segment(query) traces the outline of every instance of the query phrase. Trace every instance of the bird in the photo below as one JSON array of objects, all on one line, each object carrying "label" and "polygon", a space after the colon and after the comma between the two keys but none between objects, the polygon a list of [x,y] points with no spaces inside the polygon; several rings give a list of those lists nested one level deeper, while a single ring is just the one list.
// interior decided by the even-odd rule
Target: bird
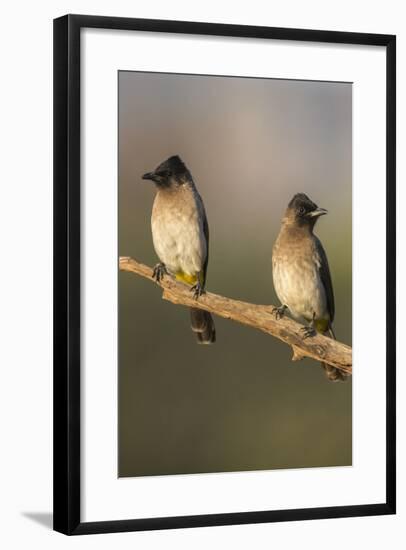
[{"label": "bird", "polygon": [[[164,276],[169,275],[190,286],[196,300],[205,292],[209,252],[209,227],[203,201],[196,187],[190,171],[178,155],[173,155],[163,162],[154,171],[143,174],[142,179],[154,182],[156,190],[152,211],[151,224],[153,243],[155,251],[160,261],[154,268],[153,276],[158,283]],[[214,321],[209,312],[196,308],[190,308],[191,329],[196,334],[198,344],[213,344],[216,340],[216,333]]]},{"label": "bird", "polygon": [[[308,326],[302,327],[304,339],[310,337],[317,332],[335,339],[333,328],[335,309],[334,295],[330,271],[326,253],[320,240],[313,232],[317,220],[322,216],[328,213],[326,209],[320,208],[304,193],[296,193],[289,202],[282,221],[280,231],[274,244],[272,252],[272,269],[274,288],[282,306],[273,309],[277,318],[281,318],[287,309],[295,319],[306,322]],[[329,380],[338,381],[346,378],[342,371],[325,363],[321,363]]]}]

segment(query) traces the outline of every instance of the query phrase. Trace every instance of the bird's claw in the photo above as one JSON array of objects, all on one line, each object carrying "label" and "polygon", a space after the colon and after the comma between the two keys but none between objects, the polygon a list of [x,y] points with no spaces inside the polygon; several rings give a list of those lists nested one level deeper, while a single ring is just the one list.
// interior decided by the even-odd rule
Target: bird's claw
[{"label": "bird's claw", "polygon": [[192,291],[194,295],[194,299],[197,300],[201,295],[205,293],[205,292],[200,282],[198,281],[195,285],[191,287],[191,291]]},{"label": "bird's claw", "polygon": [[307,339],[307,338],[315,336],[316,332],[316,330],[311,326],[305,326],[300,328],[301,332],[303,332],[303,340]]},{"label": "bird's claw", "polygon": [[153,272],[153,277],[158,283],[163,279],[164,275],[168,274],[166,267],[163,263],[159,263],[155,265]]},{"label": "bird's claw", "polygon": [[279,307],[273,307],[272,312],[272,314],[274,314],[277,320],[281,319],[284,315],[287,308],[285,305],[283,305]]}]

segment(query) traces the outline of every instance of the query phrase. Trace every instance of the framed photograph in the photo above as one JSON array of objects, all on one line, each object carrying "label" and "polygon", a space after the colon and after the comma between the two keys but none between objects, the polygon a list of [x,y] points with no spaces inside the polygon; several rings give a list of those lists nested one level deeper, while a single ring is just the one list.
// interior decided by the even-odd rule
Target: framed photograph
[{"label": "framed photograph", "polygon": [[54,529],[68,535],[390,514],[395,514],[395,44],[395,37],[386,35],[73,15],[54,20]]}]

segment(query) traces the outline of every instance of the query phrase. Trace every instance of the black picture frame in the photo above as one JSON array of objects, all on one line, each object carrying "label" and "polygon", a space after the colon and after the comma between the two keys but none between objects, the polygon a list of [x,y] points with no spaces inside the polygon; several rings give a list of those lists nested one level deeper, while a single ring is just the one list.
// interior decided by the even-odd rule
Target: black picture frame
[{"label": "black picture frame", "polygon": [[[67,15],[54,20],[54,530],[70,535],[240,524],[394,514],[396,510],[396,441],[395,393],[396,337],[395,303],[396,299],[396,189],[395,185],[396,145],[396,37],[392,35],[371,34],[190,22],[75,15]],[[386,219],[387,241],[386,380],[386,502],[371,504],[314,508],[122,520],[81,523],[80,472],[80,313],[81,288],[80,275],[80,194],[80,31],[84,28],[94,28],[234,37],[239,37],[380,46],[386,47]]]}]

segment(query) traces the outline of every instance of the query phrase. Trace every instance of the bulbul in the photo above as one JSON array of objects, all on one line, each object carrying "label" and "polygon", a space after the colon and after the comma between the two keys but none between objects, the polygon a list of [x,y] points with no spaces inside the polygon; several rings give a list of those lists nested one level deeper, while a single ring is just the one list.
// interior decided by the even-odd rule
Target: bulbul
[{"label": "bulbul", "polygon": [[[295,195],[289,203],[282,220],[281,228],[273,248],[272,265],[274,287],[281,304],[275,311],[277,317],[281,317],[287,308],[295,319],[306,321],[309,325],[303,328],[305,338],[314,335],[316,331],[335,339],[332,324],[334,320],[335,309],[333,289],[327,257],[321,242],[313,232],[316,223],[320,216],[327,214],[327,210],[320,208],[303,193]],[[344,380],[345,376],[341,371],[327,364],[321,363],[328,378],[333,381]]]},{"label": "bulbul", "polygon": [[[155,267],[154,276],[158,283],[165,274],[170,274],[178,280],[190,285],[196,299],[204,292],[209,254],[209,228],[204,206],[202,199],[198,192],[190,172],[179,156],[172,156],[162,163],[153,171],[142,175],[143,179],[154,181],[157,191],[152,210],[151,225],[154,248],[160,261]],[[191,327],[197,338],[199,344],[210,344],[215,342],[216,338],[215,325],[210,313],[196,308],[190,308],[191,320]]]}]

